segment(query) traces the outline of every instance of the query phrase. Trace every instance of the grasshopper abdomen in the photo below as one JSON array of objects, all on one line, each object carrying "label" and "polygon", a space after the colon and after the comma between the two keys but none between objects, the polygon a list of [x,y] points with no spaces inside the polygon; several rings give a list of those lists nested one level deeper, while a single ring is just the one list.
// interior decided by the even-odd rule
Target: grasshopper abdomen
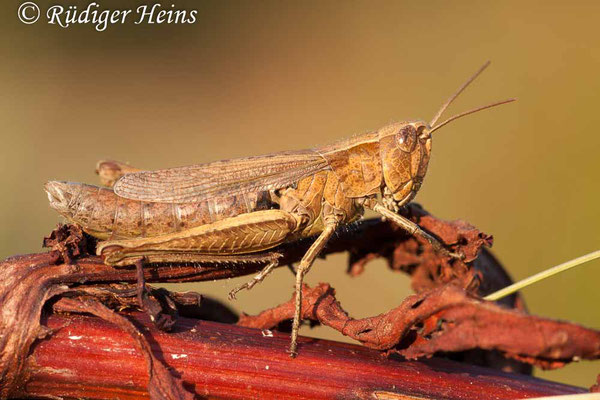
[{"label": "grasshopper abdomen", "polygon": [[246,193],[224,197],[213,197],[194,203],[176,203],[150,202],[127,199],[116,195],[112,189],[78,183],[50,181],[45,186],[51,206],[71,222],[79,225],[88,233],[102,240],[113,239],[147,238],[176,232],[215,222],[230,217],[255,211],[266,210],[273,206],[268,192]]}]

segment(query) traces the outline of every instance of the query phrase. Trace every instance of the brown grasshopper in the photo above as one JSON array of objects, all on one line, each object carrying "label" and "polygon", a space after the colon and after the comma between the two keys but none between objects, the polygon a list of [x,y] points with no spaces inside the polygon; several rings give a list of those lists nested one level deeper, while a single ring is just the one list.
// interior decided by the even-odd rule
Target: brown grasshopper
[{"label": "brown grasshopper", "polygon": [[355,136],[327,146],[307,150],[286,152],[155,171],[129,170],[114,183],[113,190],[84,184],[50,181],[45,186],[51,206],[70,221],[79,225],[88,233],[100,239],[97,251],[109,265],[123,266],[138,263],[141,259],[151,262],[206,262],[217,263],[256,262],[266,265],[254,279],[231,292],[230,297],[243,288],[249,289],[264,278],[277,264],[277,254],[273,250],[283,243],[318,235],[296,270],[296,289],[295,311],[289,352],[296,356],[298,330],[301,322],[302,286],[303,278],[338,226],[359,220],[366,207],[395,222],[410,233],[425,238],[440,252],[449,257],[460,257],[445,249],[437,240],[411,221],[397,214],[398,209],[412,200],[421,186],[430,158],[432,133],[457,118],[488,108],[513,101],[508,99],[464,112],[437,124],[438,119],[455,98],[488,66],[489,62],[482,67],[447,100],[429,124],[422,121],[411,121],[394,123],[373,132]]}]

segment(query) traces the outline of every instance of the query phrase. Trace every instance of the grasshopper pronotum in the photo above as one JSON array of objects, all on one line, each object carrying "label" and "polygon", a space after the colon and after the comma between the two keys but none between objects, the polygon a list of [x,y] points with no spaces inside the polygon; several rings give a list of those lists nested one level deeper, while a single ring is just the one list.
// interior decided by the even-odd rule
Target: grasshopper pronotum
[{"label": "grasshopper pronotum", "polygon": [[140,263],[141,259],[153,262],[203,261],[208,262],[258,262],[267,265],[252,281],[232,291],[231,296],[243,288],[250,288],[265,277],[277,264],[277,254],[273,251],[279,244],[318,235],[296,269],[296,306],[291,337],[290,354],[296,356],[298,330],[300,325],[303,277],[338,226],[359,220],[366,207],[395,222],[410,233],[427,239],[439,252],[451,257],[460,257],[446,249],[434,238],[397,212],[414,197],[421,186],[430,158],[432,133],[455,119],[488,108],[513,101],[509,99],[464,112],[438,123],[439,118],[456,97],[488,66],[487,62],[446,101],[429,124],[420,120],[394,123],[373,132],[355,136],[323,147],[154,171],[137,171],[125,174],[116,181],[112,190],[83,184],[51,181],[45,187],[52,208],[100,240],[97,250],[107,264],[120,266]]}]

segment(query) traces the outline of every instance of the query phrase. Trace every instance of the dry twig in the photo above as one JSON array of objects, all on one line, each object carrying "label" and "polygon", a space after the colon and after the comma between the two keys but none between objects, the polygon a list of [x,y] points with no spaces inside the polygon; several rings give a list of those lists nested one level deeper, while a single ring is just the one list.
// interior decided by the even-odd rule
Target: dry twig
[{"label": "dry twig", "polygon": [[[90,397],[139,397],[144,384],[153,398],[188,398],[190,391],[209,396],[242,397],[244,387],[271,398],[294,394],[301,398],[319,398],[314,392],[324,393],[320,398],[332,398],[334,389],[348,397],[374,396],[375,387],[387,391],[402,387],[397,393],[426,393],[399,378],[405,366],[421,370],[463,368],[455,365],[431,363],[407,364],[384,358],[371,351],[348,345],[303,340],[300,359],[290,361],[279,339],[270,341],[256,340],[259,331],[226,325],[214,326],[181,319],[173,325],[179,315],[195,316],[213,314],[212,319],[232,321],[234,317],[221,306],[199,304],[200,295],[180,295],[153,289],[150,296],[174,330],[173,334],[159,333],[142,320],[130,320],[118,311],[136,306],[134,285],[137,276],[134,269],[109,267],[99,257],[87,255],[94,250],[94,242],[77,227],[69,226],[57,229],[44,243],[52,248],[49,253],[9,258],[0,264],[0,397],[41,395],[80,396],[83,387]],[[504,356],[546,367],[556,367],[575,358],[597,358],[600,339],[597,332],[573,325],[528,316],[521,311],[511,311],[480,300],[477,296],[497,290],[510,282],[505,272],[483,247],[491,243],[491,237],[463,222],[447,222],[436,219],[416,205],[410,205],[405,214],[448,245],[467,256],[464,262],[440,258],[428,245],[380,220],[367,221],[353,230],[340,232],[324,252],[350,251],[349,272],[357,276],[371,259],[385,256],[391,268],[412,274],[416,295],[408,298],[397,308],[383,315],[362,320],[351,320],[335,300],[333,290],[326,285],[307,290],[306,317],[331,326],[373,348],[393,351],[409,358],[430,356],[441,351],[472,360],[475,355],[485,354],[484,365],[524,371],[521,364],[508,360]],[[260,269],[263,265],[245,264],[232,266],[191,264],[172,266],[150,265],[143,271],[148,282],[179,282],[217,279],[248,274]],[[107,363],[114,355],[102,349],[123,348],[134,336],[135,349],[144,356],[137,364],[130,359],[134,353],[127,353],[127,362],[138,366],[127,376],[114,371],[100,379],[93,372],[102,369],[99,364],[85,364],[65,359],[66,348],[84,344],[72,338],[68,344],[62,336],[67,330],[70,336],[100,340],[81,347],[82,353]],[[485,387],[500,398],[511,398],[511,393],[543,395],[574,392],[572,388],[542,384],[530,380],[524,389],[518,378],[505,377],[505,391],[489,386],[484,378],[479,379],[477,394]],[[240,323],[255,326],[273,326],[290,317],[287,303],[254,317],[244,317]],[[459,398],[461,390],[471,393],[449,374],[445,382],[426,388],[434,398]],[[199,359],[208,359],[198,376],[168,356],[167,347],[176,354],[192,354]],[[298,242],[280,248],[283,264],[297,261],[306,250],[309,242]],[[347,367],[353,362],[367,380],[335,378],[338,371]],[[78,312],[96,315],[106,322],[82,317],[47,316],[52,309],[56,312]],[[264,364],[277,365],[278,377],[268,385],[263,382],[272,378],[273,372],[261,372]],[[503,304],[523,310],[523,305],[515,295],[503,300]],[[180,333],[196,323],[202,325],[197,336]],[[39,352],[56,345],[54,357],[41,357]],[[228,359],[228,375],[220,374],[218,364]],[[313,363],[336,365],[328,374]],[[314,383],[310,388],[296,383],[299,376]],[[74,367],[64,374],[58,365],[71,362]],[[388,379],[377,371],[381,364],[387,373],[397,378]],[[319,379],[323,376],[336,382],[333,387]],[[541,336],[530,335],[532,325],[541,332]],[[171,362],[175,370],[170,371],[162,365]],[[115,325],[120,331],[107,327],[106,321]],[[206,343],[217,342],[219,351]],[[53,378],[56,386],[47,385]]]}]

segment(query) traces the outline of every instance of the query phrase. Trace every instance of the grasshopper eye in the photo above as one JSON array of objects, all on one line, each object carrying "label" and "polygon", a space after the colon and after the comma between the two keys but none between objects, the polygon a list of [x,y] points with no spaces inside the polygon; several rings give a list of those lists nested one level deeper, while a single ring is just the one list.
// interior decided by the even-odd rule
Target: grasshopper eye
[{"label": "grasshopper eye", "polygon": [[411,152],[414,148],[416,144],[417,140],[417,132],[413,125],[406,125],[400,129],[396,136],[396,140],[398,145],[402,151],[407,152]]}]

